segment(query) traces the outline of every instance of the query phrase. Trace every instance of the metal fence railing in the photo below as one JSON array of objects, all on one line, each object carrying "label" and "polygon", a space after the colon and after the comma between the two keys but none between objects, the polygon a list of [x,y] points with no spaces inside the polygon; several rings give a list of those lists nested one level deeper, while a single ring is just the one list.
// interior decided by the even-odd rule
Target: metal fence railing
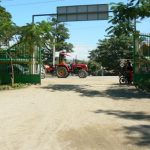
[{"label": "metal fence railing", "polygon": [[140,35],[138,39],[136,39],[135,44],[134,61],[134,81],[137,82],[138,82],[146,78],[149,79],[150,79],[150,34],[142,34],[144,35]]},{"label": "metal fence railing", "polygon": [[41,83],[40,73],[41,57],[40,49],[38,48],[34,49],[34,51],[31,51],[23,45],[20,44],[15,47],[11,49],[4,50],[0,50],[0,84],[5,84],[10,83],[11,79],[12,71],[12,65],[13,67],[14,81],[17,83]]}]

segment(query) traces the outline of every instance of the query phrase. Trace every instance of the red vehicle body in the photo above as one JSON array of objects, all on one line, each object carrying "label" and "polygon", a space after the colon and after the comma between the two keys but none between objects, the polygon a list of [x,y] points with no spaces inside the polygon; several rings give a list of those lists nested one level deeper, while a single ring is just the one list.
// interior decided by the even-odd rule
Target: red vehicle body
[{"label": "red vehicle body", "polygon": [[46,73],[53,73],[53,72],[55,69],[56,68],[51,65],[44,65],[44,66]]},{"label": "red vehicle body", "polygon": [[81,78],[86,78],[88,74],[88,68],[86,64],[78,64],[74,63],[69,65],[67,64],[62,64],[56,65],[56,73],[57,77],[61,78],[65,78],[68,77],[69,74],[73,74],[77,75]]},{"label": "red vehicle body", "polygon": [[59,55],[59,64],[55,65],[55,67],[49,66],[48,68],[47,66],[47,70],[46,68],[47,72],[52,72],[50,73],[55,72],[57,76],[57,77],[61,78],[65,78],[69,76],[69,74],[75,74],[79,76],[81,78],[86,78],[88,74],[88,66],[86,64],[82,64],[76,63],[75,62],[71,64],[67,64],[65,61],[66,56],[68,56],[68,54],[64,52],[61,52]]}]

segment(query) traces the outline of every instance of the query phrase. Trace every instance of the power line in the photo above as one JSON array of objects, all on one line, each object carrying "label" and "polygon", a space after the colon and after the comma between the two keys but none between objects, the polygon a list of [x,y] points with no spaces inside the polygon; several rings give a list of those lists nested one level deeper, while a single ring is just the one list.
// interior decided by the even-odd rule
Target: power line
[{"label": "power line", "polygon": [[[10,2],[14,0],[12,0],[4,0],[7,2]],[[3,2],[5,1],[3,0],[4,1],[0,1]]]},{"label": "power line", "polygon": [[[48,0],[50,1],[46,1],[44,2],[42,1],[38,2],[34,2],[22,3],[18,4],[20,3],[16,4],[8,4],[7,6],[7,4],[4,6],[10,7],[23,6],[28,5],[26,6],[31,5],[36,5],[48,3],[55,2],[64,1],[68,1],[66,0]],[[5,0],[1,1],[2,3],[7,2],[12,2],[15,0]],[[72,1],[70,0],[68,0],[70,1]],[[72,0],[73,1],[75,0]],[[77,1],[78,0],[76,0],[76,1]]]},{"label": "power line", "polygon": [[[10,7],[23,6],[36,5],[49,3],[61,1],[65,1],[63,0],[51,0],[47,1],[43,1],[37,2],[23,3],[17,4],[6,5],[4,6]],[[11,0],[6,0],[9,1]]]}]

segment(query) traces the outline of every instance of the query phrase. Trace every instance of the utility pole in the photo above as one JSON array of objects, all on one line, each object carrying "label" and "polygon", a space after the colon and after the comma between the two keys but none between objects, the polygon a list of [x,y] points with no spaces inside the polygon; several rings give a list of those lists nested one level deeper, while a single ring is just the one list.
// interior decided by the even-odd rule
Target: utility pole
[{"label": "utility pole", "polygon": [[53,67],[55,67],[55,53],[56,49],[55,44],[56,42],[55,37],[54,35],[53,42]]}]

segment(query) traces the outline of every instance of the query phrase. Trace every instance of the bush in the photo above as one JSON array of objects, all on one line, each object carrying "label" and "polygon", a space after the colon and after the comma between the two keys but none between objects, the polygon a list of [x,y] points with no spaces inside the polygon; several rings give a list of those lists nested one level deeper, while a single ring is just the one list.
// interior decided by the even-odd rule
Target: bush
[{"label": "bush", "polygon": [[150,79],[143,82],[143,88],[148,91],[150,92]]},{"label": "bush", "polygon": [[145,81],[144,79],[142,80],[137,84],[138,88],[146,91],[150,92],[150,79],[146,79]]}]

